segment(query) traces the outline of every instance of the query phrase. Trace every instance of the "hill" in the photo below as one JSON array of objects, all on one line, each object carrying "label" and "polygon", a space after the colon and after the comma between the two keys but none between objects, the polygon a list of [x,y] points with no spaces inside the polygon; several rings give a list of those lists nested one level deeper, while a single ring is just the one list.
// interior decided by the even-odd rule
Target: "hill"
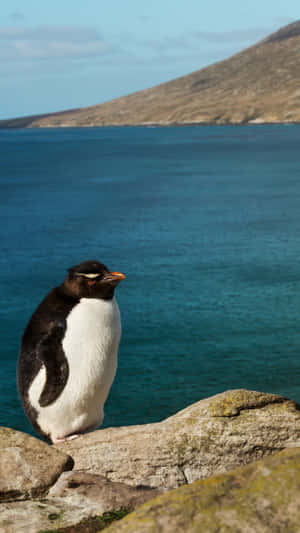
[{"label": "hill", "polygon": [[[26,125],[32,127],[128,125],[158,124],[162,125],[200,123],[212,124],[273,123],[300,122],[300,20],[282,28],[256,44],[225,60],[171,81],[106,103],[37,118],[31,117]],[[1,120],[0,125],[5,126]]]}]

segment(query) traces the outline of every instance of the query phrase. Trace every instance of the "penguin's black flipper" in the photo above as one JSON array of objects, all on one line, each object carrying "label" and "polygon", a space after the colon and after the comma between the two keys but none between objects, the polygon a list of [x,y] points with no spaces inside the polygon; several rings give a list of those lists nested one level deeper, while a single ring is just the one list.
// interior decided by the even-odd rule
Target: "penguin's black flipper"
[{"label": "penguin's black flipper", "polygon": [[62,341],[65,331],[65,325],[61,322],[52,322],[51,328],[45,336],[40,341],[38,349],[39,358],[45,366],[46,370],[46,383],[39,399],[39,403],[42,407],[46,407],[55,401],[59,396],[63,390],[67,382],[69,373],[69,366],[62,347]]}]

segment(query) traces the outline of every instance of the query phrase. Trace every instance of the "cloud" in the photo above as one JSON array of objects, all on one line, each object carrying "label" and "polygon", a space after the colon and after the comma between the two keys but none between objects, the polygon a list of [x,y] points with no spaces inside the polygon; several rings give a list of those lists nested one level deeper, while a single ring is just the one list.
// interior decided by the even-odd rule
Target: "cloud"
[{"label": "cloud", "polygon": [[145,41],[143,45],[160,52],[167,52],[176,51],[184,53],[188,50],[193,50],[205,47],[221,47],[219,45],[231,47],[233,46],[243,48],[243,47],[256,42],[274,31],[274,27],[270,28],[262,27],[256,27],[243,30],[234,30],[214,32],[208,31],[196,31],[183,34],[179,34],[175,36],[167,36],[162,39]]},{"label": "cloud", "polygon": [[33,28],[21,27],[17,26],[0,28],[0,38],[1,42],[0,53],[0,58],[4,61],[29,61],[59,59],[78,59],[105,55],[114,51],[114,47],[104,40],[96,29],[87,27],[65,26],[49,26],[46,25]]},{"label": "cloud", "polygon": [[26,18],[24,14],[21,12],[13,12],[12,14],[11,12],[10,18],[11,18],[13,22],[17,23],[20,22],[24,22]]},{"label": "cloud", "polygon": [[155,17],[151,16],[152,15],[143,14],[139,16],[139,20],[143,23],[150,23],[154,21],[155,21]]},{"label": "cloud", "polygon": [[276,17],[276,21],[280,26],[287,25],[291,23],[295,22],[295,18],[293,18],[285,16],[279,16],[281,17]]},{"label": "cloud", "polygon": [[2,73],[12,78],[20,78],[25,75],[50,76],[58,72],[65,76],[78,71],[93,71],[108,67],[112,70],[126,65],[131,69],[141,69],[149,67],[154,71],[167,68],[171,72],[175,63],[178,67],[176,75],[201,68],[217,61],[224,59],[261,39],[270,33],[275,28],[251,28],[243,31],[235,30],[223,32],[194,31],[150,39],[142,38],[129,31],[124,31],[112,34],[107,39],[95,27],[81,26],[42,25],[34,27],[16,24],[9,27],[0,26],[0,58]]},{"label": "cloud", "polygon": [[0,39],[12,40],[49,41],[63,41],[84,42],[88,40],[97,40],[101,39],[99,32],[94,28],[75,26],[59,26],[41,25],[34,28],[22,27],[4,27],[0,28]]},{"label": "cloud", "polygon": [[43,46],[36,46],[31,42],[26,42],[20,41],[12,45],[8,45],[0,49],[0,58],[3,60],[15,60],[13,61],[28,60],[56,59],[58,58],[65,59],[69,58],[78,59],[86,57],[93,57],[105,54],[109,50],[105,43],[88,42],[83,45],[81,43],[63,42],[57,42],[43,43]]},{"label": "cloud", "polygon": [[272,31],[270,28],[256,27],[258,28],[250,28],[243,30],[237,30],[214,32],[209,32],[201,31],[193,33],[193,37],[207,42],[216,43],[220,43],[224,44],[229,43],[242,43],[248,41],[255,41],[260,38],[265,36]]},{"label": "cloud", "polygon": [[[109,58],[132,62],[134,55],[137,62],[152,59],[161,60],[161,56],[182,58],[187,55],[205,50],[209,55],[209,49],[222,49],[224,56],[254,42],[270,33],[270,29],[262,28],[251,28],[243,31],[237,30],[222,32],[214,32],[198,31],[155,39],[142,40],[129,32],[124,32],[115,37],[111,36],[110,40],[105,39],[97,29],[92,27],[76,26],[42,25],[34,27],[29,27],[22,25],[16,25],[9,27],[0,27],[0,58],[3,63],[19,62],[21,64],[28,62],[75,60],[87,60],[93,58],[104,61]],[[15,13],[15,15],[22,16],[22,14]]]}]

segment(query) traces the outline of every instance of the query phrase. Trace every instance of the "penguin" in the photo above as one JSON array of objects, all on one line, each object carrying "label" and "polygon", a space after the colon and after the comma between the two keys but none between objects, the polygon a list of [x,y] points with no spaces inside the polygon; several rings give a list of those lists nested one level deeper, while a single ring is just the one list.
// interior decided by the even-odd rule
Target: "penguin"
[{"label": "penguin", "polygon": [[117,284],[124,279],[125,275],[119,272],[112,272],[102,263],[93,260],[83,262],[68,269],[67,274],[62,284],[50,291],[39,305],[29,321],[22,338],[17,368],[18,391],[25,412],[35,430],[49,442],[56,443],[75,438],[84,432],[100,426],[104,417],[103,408],[116,373],[118,348],[121,336],[121,325],[119,308],[114,293]]}]

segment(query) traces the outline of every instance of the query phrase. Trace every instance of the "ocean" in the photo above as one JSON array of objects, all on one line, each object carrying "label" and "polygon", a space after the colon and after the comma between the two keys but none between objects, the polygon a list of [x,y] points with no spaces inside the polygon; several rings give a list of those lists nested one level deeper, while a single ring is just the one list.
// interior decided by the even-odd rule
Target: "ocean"
[{"label": "ocean", "polygon": [[116,426],[159,421],[192,403],[228,389],[244,388],[281,394],[300,402],[300,125],[207,126],[158,128],[127,127],[31,130],[0,130],[1,239],[0,278],[1,287],[0,328],[1,358],[0,389],[0,424],[33,433],[21,407],[16,388],[16,365],[22,333],[33,311],[47,292],[62,282],[67,268],[87,259],[98,259],[114,270],[125,272],[127,278],[117,287],[116,294],[121,312],[123,330],[117,375],[106,404],[104,426]]}]

